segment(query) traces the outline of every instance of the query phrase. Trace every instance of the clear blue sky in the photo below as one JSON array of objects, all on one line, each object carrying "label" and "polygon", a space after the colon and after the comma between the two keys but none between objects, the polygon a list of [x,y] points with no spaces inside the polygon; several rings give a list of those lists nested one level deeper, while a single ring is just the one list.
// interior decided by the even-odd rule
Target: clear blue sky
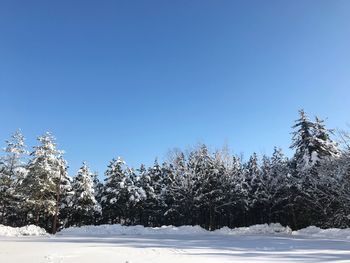
[{"label": "clear blue sky", "polygon": [[60,148],[64,149],[72,172],[85,160],[102,174],[111,158],[121,155],[134,167],[142,163],[151,164],[157,155],[161,160],[170,148],[177,147],[183,148],[203,141],[214,149],[228,143],[236,153],[270,153],[275,144],[288,151],[292,123],[297,117],[297,110],[303,108],[311,115],[317,114],[328,119],[327,124],[334,128],[343,128],[350,119],[350,1],[230,1],[165,1],[31,1],[1,0],[0,5],[0,142],[4,141],[16,128],[21,128],[29,146],[35,145],[35,136],[50,130],[57,138]]}]

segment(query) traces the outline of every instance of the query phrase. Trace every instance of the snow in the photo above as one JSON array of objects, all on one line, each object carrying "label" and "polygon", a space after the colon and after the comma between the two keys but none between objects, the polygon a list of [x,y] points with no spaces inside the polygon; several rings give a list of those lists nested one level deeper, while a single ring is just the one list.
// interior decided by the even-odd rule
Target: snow
[{"label": "snow", "polygon": [[198,226],[184,226],[178,227],[170,226],[154,227],[156,228],[145,227],[140,225],[136,226],[124,226],[118,224],[114,225],[89,226],[77,227],[73,227],[65,229],[58,233],[58,235],[68,236],[66,235],[75,236],[103,236],[110,235],[114,236],[123,235],[185,235],[202,234],[206,234],[208,231]]},{"label": "snow", "polygon": [[313,226],[311,226],[297,231],[295,231],[291,234],[296,235],[301,235],[310,237],[325,238],[350,239],[350,228],[346,229],[328,228],[330,229],[321,229],[317,227]]},{"label": "snow", "polygon": [[272,223],[273,224],[252,225],[254,226],[247,227],[243,227],[231,229],[227,227],[224,227],[218,230],[214,231],[214,233],[218,234],[231,235],[248,235],[275,234],[291,234],[292,230],[288,227],[283,227],[281,224],[277,223]]},{"label": "snow", "polygon": [[[166,226],[155,228],[146,228],[142,226],[135,226],[129,227],[118,225],[86,226],[79,228],[67,228],[56,235],[36,236],[23,237],[18,229],[0,226],[0,231],[19,232],[11,237],[0,237],[0,262],[12,263],[19,262],[33,263],[42,262],[53,263],[57,262],[64,263],[82,262],[87,263],[97,262],[103,260],[104,263],[142,263],[146,262],[159,263],[173,263],[178,262],[187,263],[244,262],[308,262],[312,263],[325,262],[350,262],[350,229],[320,229],[316,227],[312,227],[292,232],[288,227],[284,227],[278,224],[258,225],[252,227],[231,229],[225,228],[211,232],[205,230],[198,226],[184,226],[180,227]],[[40,228],[30,226],[26,228],[35,228],[38,232]]]},{"label": "snow", "polygon": [[292,232],[289,227],[284,227],[277,223],[273,224],[256,225],[249,227],[243,227],[231,229],[227,227],[222,228],[211,232],[204,229],[199,226],[181,226],[179,227],[171,226],[153,227],[155,228],[140,226],[123,226],[118,224],[112,225],[89,226],[75,227],[64,229],[56,235],[69,236],[105,236],[109,235],[113,236],[126,235],[250,235],[273,234],[291,234]]},{"label": "snow", "polygon": [[20,237],[21,236],[43,236],[48,235],[45,229],[39,227],[34,225],[30,225],[22,227],[12,227],[1,225],[0,226],[0,236]]}]

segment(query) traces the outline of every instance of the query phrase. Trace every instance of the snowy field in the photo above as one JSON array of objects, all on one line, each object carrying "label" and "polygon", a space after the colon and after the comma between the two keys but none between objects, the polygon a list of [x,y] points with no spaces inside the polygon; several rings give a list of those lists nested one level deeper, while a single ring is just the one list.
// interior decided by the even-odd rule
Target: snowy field
[{"label": "snowy field", "polygon": [[164,263],[181,262],[314,262],[350,262],[350,230],[341,230],[337,229],[323,230],[313,227],[292,233],[289,228],[285,228],[276,224],[270,226],[264,225],[247,228],[231,229],[226,228],[213,232],[209,232],[197,227],[165,227],[153,229],[139,226],[133,227],[123,227],[119,225],[109,226],[74,228],[67,229],[54,236],[45,234],[42,229],[31,226],[26,228],[16,229],[0,226],[0,262],[10,263],[15,262],[38,263],[42,262],[53,263],[83,262],[88,263],[92,262],[115,263],[160,262]]}]

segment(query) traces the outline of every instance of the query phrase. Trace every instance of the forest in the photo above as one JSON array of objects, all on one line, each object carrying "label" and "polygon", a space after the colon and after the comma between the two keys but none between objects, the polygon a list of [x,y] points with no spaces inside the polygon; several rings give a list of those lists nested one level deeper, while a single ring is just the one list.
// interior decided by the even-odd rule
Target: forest
[{"label": "forest", "polygon": [[25,144],[25,139],[20,131],[15,132],[6,143],[0,161],[0,224],[11,226],[38,225],[53,233],[63,228],[86,225],[113,224],[154,226],[169,225],[199,225],[209,230],[213,230],[226,226],[231,228],[266,223],[277,222],[294,229],[298,229],[313,225],[324,228],[335,227],[343,228],[350,227],[350,135],[344,131],[336,134],[325,126],[325,121],[319,118],[310,119],[304,111],[300,109],[299,117],[292,126],[291,148],[293,152],[292,156],[286,157],[280,148],[275,147],[271,156],[253,154],[246,159],[232,153],[227,149],[212,151],[203,143],[189,149],[173,151],[167,160],[161,163],[156,160],[150,167],[142,165],[136,169],[128,166],[122,158],[116,157],[110,161],[104,174],[100,176],[89,168],[88,164],[84,162],[74,176],[69,175],[67,171],[68,165],[62,150],[58,149],[53,134],[45,133],[37,138],[38,143],[29,153]]}]

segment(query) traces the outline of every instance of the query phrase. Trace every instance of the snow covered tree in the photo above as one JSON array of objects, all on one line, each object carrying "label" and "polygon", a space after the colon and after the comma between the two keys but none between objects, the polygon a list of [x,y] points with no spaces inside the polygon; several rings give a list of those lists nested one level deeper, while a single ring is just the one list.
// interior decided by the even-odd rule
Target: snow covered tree
[{"label": "snow covered tree", "polygon": [[111,161],[105,174],[106,177],[105,182],[103,194],[101,200],[102,209],[103,221],[107,223],[121,223],[125,218],[127,204],[129,197],[128,191],[125,184],[126,176],[125,167],[125,162],[119,157]]},{"label": "snow covered tree", "polygon": [[[290,160],[282,153],[281,149],[275,148],[272,156],[262,156],[260,162],[256,153],[252,154],[247,162],[243,163],[242,159],[231,155],[227,147],[212,153],[203,143],[183,153],[179,150],[173,151],[170,159],[160,165],[157,160],[149,167],[142,166],[137,170],[127,167],[124,161],[119,158],[111,161],[107,169],[105,183],[100,182],[97,173],[93,174],[84,162],[73,181],[67,174],[67,165],[62,152],[56,148],[55,140],[49,132],[38,138],[39,145],[35,146],[28,163],[24,163],[25,150],[23,134],[16,132],[7,143],[4,156],[0,157],[0,224],[8,224],[18,226],[34,223],[54,232],[57,227],[62,228],[72,225],[111,223],[119,223],[127,225],[141,224],[145,226],[176,225],[200,225],[211,230],[225,226],[233,227],[264,223],[278,222],[296,229],[312,225],[323,227],[350,227],[350,146],[348,133],[340,133],[345,147],[340,151],[336,142],[332,139],[333,131],[326,128],[324,121],[317,117],[311,122],[302,109],[299,118],[295,123],[291,147],[296,151]],[[99,207],[99,202],[102,208],[102,215]]]},{"label": "snow covered tree", "polygon": [[325,128],[324,121],[317,117],[315,122],[310,121],[305,113],[302,109],[300,112],[300,118],[296,122],[296,124],[292,127],[298,129],[293,132],[293,142],[291,148],[295,148],[294,162],[295,160],[296,170],[299,172],[310,169],[321,162],[324,159],[339,157],[340,152],[338,148],[336,143],[330,138],[330,134],[332,131]]},{"label": "snow covered tree", "polygon": [[189,168],[191,173],[196,177],[195,200],[195,205],[197,209],[200,224],[211,230],[215,229],[216,221],[218,214],[220,213],[217,209],[222,203],[223,196],[222,179],[224,175],[224,168],[222,164],[218,162],[215,162],[214,158],[211,156],[206,146],[202,143],[189,158]]},{"label": "snow covered tree", "polygon": [[332,206],[328,206],[332,208],[331,212],[328,211],[327,216],[327,227],[333,227],[350,228],[350,149],[346,149],[339,158],[330,161],[324,165],[325,167],[320,166],[320,173],[322,178],[324,174],[331,174],[333,179],[329,186],[332,190],[333,195],[328,195],[329,201],[331,201],[326,204],[333,204]]},{"label": "snow covered tree", "polygon": [[94,224],[97,224],[101,222],[102,218],[102,212],[101,201],[103,194],[104,186],[102,182],[100,181],[99,176],[97,172],[94,172],[93,175],[93,180],[94,196],[96,200],[99,205],[99,209],[97,210],[95,210],[94,217]]},{"label": "snow covered tree", "polygon": [[186,191],[184,183],[186,176],[186,167],[184,153],[177,151],[173,156],[172,161],[173,163],[171,167],[171,171],[168,180],[167,188],[166,193],[166,208],[164,214],[165,220],[167,224],[181,225],[181,222],[184,218],[183,212],[184,202],[184,198],[183,193]]},{"label": "snow covered tree", "polygon": [[315,139],[314,134],[315,122],[310,121],[304,110],[299,110],[300,118],[296,122],[296,123],[292,128],[297,129],[293,133],[293,141],[291,147],[295,149],[294,160],[296,171],[303,171],[312,167],[316,163],[317,159],[315,149]]},{"label": "snow covered tree", "polygon": [[336,142],[332,140],[330,135],[334,132],[333,131],[326,128],[324,122],[324,120],[319,119],[321,118],[316,117],[315,125],[314,129],[315,143],[315,148],[318,155],[318,158],[321,160],[336,158],[340,156],[340,151]]},{"label": "snow covered tree", "polygon": [[221,150],[216,152],[214,156],[214,163],[216,167],[221,167],[220,187],[221,197],[215,208],[216,213],[216,217],[215,228],[226,226],[236,225],[242,225],[242,220],[241,216],[244,212],[246,208],[246,194],[242,186],[243,181],[242,178],[242,166],[240,158],[236,156],[229,155],[227,147]]},{"label": "snow covered tree", "polygon": [[24,179],[21,187],[26,195],[26,204],[28,208],[28,215],[34,223],[48,229],[51,227],[54,233],[56,231],[57,223],[57,218],[59,210],[62,192],[62,186],[65,186],[69,180],[67,173],[67,166],[66,162],[63,158],[63,151],[57,150],[54,137],[50,133],[46,133],[38,138],[40,145],[34,147],[34,151],[30,154],[32,158],[30,160],[28,166],[28,174]]},{"label": "snow covered tree", "polygon": [[288,204],[288,194],[289,190],[287,186],[290,185],[290,171],[287,159],[280,148],[275,147],[271,158],[265,156],[263,159],[263,163],[261,169],[261,173],[262,181],[261,188],[259,192],[259,199],[264,205],[264,221],[269,223],[274,222],[280,222],[287,225],[288,221],[285,220],[286,216],[285,212],[287,212],[285,208]]},{"label": "snow covered tree", "polygon": [[61,178],[61,182],[59,191],[59,205],[58,218],[57,227],[60,229],[65,228],[71,225],[72,211],[72,206],[73,206],[72,202],[73,196],[72,181],[73,181],[71,177],[66,174],[64,178]]},{"label": "snow covered tree", "polygon": [[178,152],[173,161],[173,175],[171,176],[167,191],[168,195],[168,204],[167,208],[165,212],[165,216],[168,221],[172,220],[174,225],[191,225],[196,224],[196,220],[198,216],[198,211],[196,208],[195,191],[198,187],[198,179],[192,171],[194,169],[189,169],[189,165],[194,165],[194,152],[190,154],[190,158],[192,161],[188,164],[183,152]]},{"label": "snow covered tree", "polygon": [[11,137],[10,140],[6,140],[6,147],[4,148],[5,156],[0,158],[0,223],[5,224],[21,224],[17,221],[22,218],[20,209],[22,196],[19,187],[24,177],[26,176],[27,172],[24,161],[23,159],[27,153],[26,148],[24,141],[25,141],[24,137],[18,129]]},{"label": "snow covered tree", "polygon": [[139,184],[144,192],[146,197],[142,199],[142,224],[148,226],[150,225],[153,226],[159,225],[161,221],[161,217],[163,216],[164,206],[165,206],[164,199],[162,199],[162,190],[164,189],[163,180],[163,173],[162,169],[157,160],[155,160],[154,165],[150,167],[147,171],[143,170],[141,171]]},{"label": "snow covered tree", "polygon": [[130,203],[133,207],[132,212],[135,216],[134,221],[135,223],[143,225],[147,225],[148,223],[146,207],[148,195],[147,195],[146,191],[149,191],[149,182],[150,178],[147,174],[147,170],[144,164],[141,164],[139,168],[134,173],[134,170],[129,170],[130,178],[132,179],[134,187],[129,191],[130,195],[129,199]]},{"label": "snow covered tree", "polygon": [[[296,215],[300,215],[293,221],[300,227],[306,226],[322,217],[326,214],[324,207],[326,200],[330,200],[329,198],[332,194],[328,185],[333,179],[327,175],[320,176],[320,166],[325,162],[327,163],[340,156],[340,152],[337,148],[337,144],[330,138],[330,130],[325,129],[324,121],[316,117],[316,122],[311,122],[303,111],[300,111],[300,118],[293,127],[298,129],[294,132],[292,148],[295,148],[294,162],[295,171],[293,174],[294,183],[296,186],[293,193],[294,196],[292,204]],[[323,200],[320,204],[318,200]]]},{"label": "snow covered tree", "polygon": [[[143,206],[143,202],[147,197],[145,192],[140,184],[140,177],[135,173],[134,169],[128,167],[126,170],[126,174],[125,185],[127,191],[128,197],[126,204],[126,215],[125,224],[131,225],[136,224],[141,224],[142,218]],[[140,169],[145,169],[142,165]]]},{"label": "snow covered tree", "polygon": [[94,223],[94,218],[95,214],[101,211],[100,206],[95,198],[94,190],[93,175],[90,170],[87,164],[84,161],[82,167],[78,171],[77,175],[74,177],[72,187],[74,193],[72,200],[72,224],[80,226]]},{"label": "snow covered tree", "polygon": [[245,189],[247,193],[247,201],[250,213],[249,212],[246,219],[246,223],[250,224],[259,223],[260,213],[260,208],[255,207],[259,204],[259,191],[261,187],[262,181],[261,183],[260,168],[258,162],[258,158],[256,153],[253,153],[244,167],[243,176],[244,183],[243,184]]}]

